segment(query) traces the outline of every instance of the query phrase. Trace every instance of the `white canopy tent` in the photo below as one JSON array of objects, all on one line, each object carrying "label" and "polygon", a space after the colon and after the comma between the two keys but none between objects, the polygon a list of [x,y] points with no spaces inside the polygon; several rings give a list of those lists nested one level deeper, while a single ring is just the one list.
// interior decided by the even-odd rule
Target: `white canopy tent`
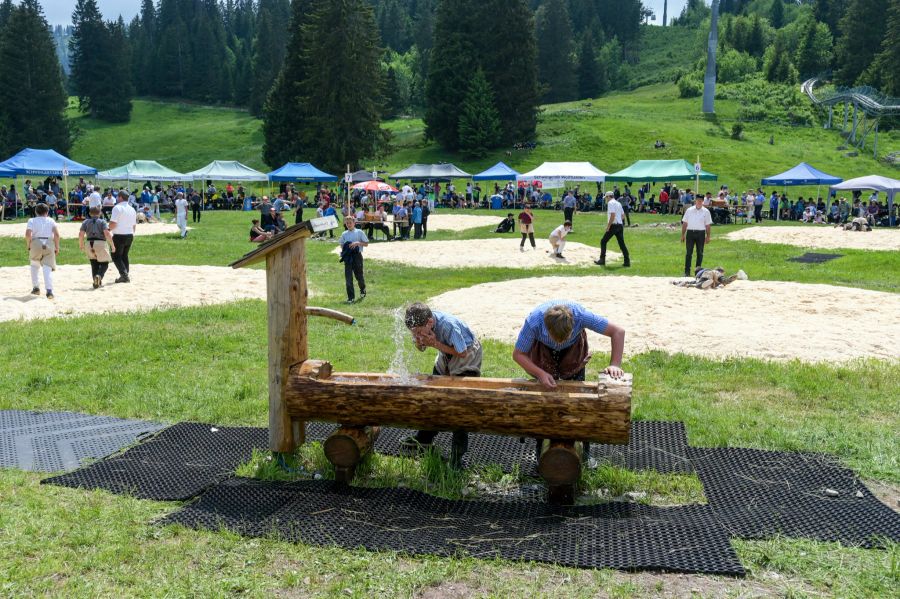
[{"label": "white canopy tent", "polygon": [[517,181],[528,181],[539,180],[544,188],[556,188],[563,187],[567,181],[576,182],[604,182],[608,173],[599,169],[589,162],[544,162],[534,170],[521,174],[517,177]]},{"label": "white canopy tent", "polygon": [[896,222],[893,212],[893,206],[895,195],[900,189],[900,180],[893,179],[876,175],[871,175],[847,180],[830,187],[834,190],[872,190],[886,193],[890,226],[895,226]]},{"label": "white canopy tent", "polygon": [[268,181],[268,175],[251,168],[237,161],[214,161],[199,169],[185,174],[185,177],[194,180],[235,181]]}]

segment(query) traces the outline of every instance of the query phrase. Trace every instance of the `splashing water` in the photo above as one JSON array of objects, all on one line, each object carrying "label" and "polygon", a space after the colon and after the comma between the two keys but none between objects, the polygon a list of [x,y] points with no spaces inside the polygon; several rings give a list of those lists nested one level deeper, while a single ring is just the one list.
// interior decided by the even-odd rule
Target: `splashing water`
[{"label": "splashing water", "polygon": [[405,308],[401,306],[395,309],[393,313],[394,317],[393,340],[395,348],[395,352],[388,370],[388,373],[398,377],[390,382],[406,385],[420,385],[423,383],[411,374],[409,369],[410,355],[410,336],[404,322],[405,312]]}]

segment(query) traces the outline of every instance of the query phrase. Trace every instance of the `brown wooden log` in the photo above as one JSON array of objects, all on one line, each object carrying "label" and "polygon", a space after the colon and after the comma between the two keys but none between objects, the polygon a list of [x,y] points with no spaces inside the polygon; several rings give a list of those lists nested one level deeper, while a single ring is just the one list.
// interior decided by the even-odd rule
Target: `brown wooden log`
[{"label": "brown wooden log", "polygon": [[417,384],[401,384],[395,376],[372,374],[338,373],[317,377],[302,373],[302,365],[293,369],[288,382],[286,405],[291,415],[301,420],[322,420],[352,426],[363,426],[373,423],[429,430],[461,430],[566,440],[585,440],[606,443],[624,444],[628,442],[630,430],[631,381],[602,381],[598,383],[565,382],[555,391],[546,391],[536,382],[507,379],[485,379],[473,377],[418,377]]},{"label": "brown wooden log", "polygon": [[572,485],[577,484],[581,477],[582,459],[581,443],[555,439],[543,441],[542,451],[538,464],[538,470],[549,486]]},{"label": "brown wooden log", "polygon": [[323,446],[324,452],[328,460],[336,467],[345,467],[354,466],[360,462],[366,454],[370,451],[380,432],[380,427],[367,426],[363,427],[355,426],[341,426],[327,438]]},{"label": "brown wooden log", "polygon": [[306,306],[305,311],[307,316],[316,316],[329,318],[350,325],[355,324],[355,318],[352,316],[342,312],[335,310],[319,307]]},{"label": "brown wooden log", "polygon": [[304,422],[295,416],[290,416],[286,407],[286,385],[291,367],[308,358],[306,304],[308,295],[306,274],[305,243],[301,238],[293,243],[281,246],[266,255],[269,365],[269,449],[278,452],[293,452],[298,443],[304,443],[305,431]]}]

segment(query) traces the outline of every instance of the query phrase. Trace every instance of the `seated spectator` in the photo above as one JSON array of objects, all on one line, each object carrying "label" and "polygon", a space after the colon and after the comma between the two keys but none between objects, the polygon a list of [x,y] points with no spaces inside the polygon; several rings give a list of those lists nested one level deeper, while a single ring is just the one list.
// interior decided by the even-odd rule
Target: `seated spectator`
[{"label": "seated spectator", "polygon": [[274,235],[274,233],[263,230],[258,219],[253,219],[250,231],[250,241],[253,242],[260,243],[271,239]]},{"label": "seated spectator", "polygon": [[275,212],[275,219],[274,223],[275,229],[275,234],[277,234],[285,231],[287,227],[286,223],[281,212]]}]

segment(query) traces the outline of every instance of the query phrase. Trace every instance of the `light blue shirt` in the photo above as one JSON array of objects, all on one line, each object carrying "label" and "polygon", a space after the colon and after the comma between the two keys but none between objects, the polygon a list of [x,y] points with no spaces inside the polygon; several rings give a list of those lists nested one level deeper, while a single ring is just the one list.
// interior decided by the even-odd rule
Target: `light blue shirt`
[{"label": "light blue shirt", "polygon": [[[342,248],[345,242],[358,242],[369,243],[369,240],[365,233],[359,228],[355,228],[353,231],[345,230],[342,234],[339,240],[339,244]],[[362,252],[364,248],[363,246],[359,246],[359,250]]]},{"label": "light blue shirt", "polygon": [[435,322],[434,327],[435,338],[440,342],[446,345],[453,347],[456,352],[462,353],[474,344],[475,338],[474,334],[465,323],[460,320],[453,315],[433,310],[432,314]]},{"label": "light blue shirt", "polygon": [[[588,329],[600,334],[604,333],[608,325],[608,320],[604,317],[592,313],[576,302],[565,300],[551,300],[536,307],[526,318],[515,345],[515,349],[524,353],[528,353],[536,340],[551,349],[558,351],[569,347],[574,344],[583,330]],[[563,305],[569,307],[574,317],[574,324],[572,332],[568,339],[561,344],[553,341],[544,322],[544,315],[547,310],[555,305]]]},{"label": "light blue shirt", "polygon": [[412,210],[412,222],[415,224],[422,224],[422,211],[421,207],[417,206]]}]

